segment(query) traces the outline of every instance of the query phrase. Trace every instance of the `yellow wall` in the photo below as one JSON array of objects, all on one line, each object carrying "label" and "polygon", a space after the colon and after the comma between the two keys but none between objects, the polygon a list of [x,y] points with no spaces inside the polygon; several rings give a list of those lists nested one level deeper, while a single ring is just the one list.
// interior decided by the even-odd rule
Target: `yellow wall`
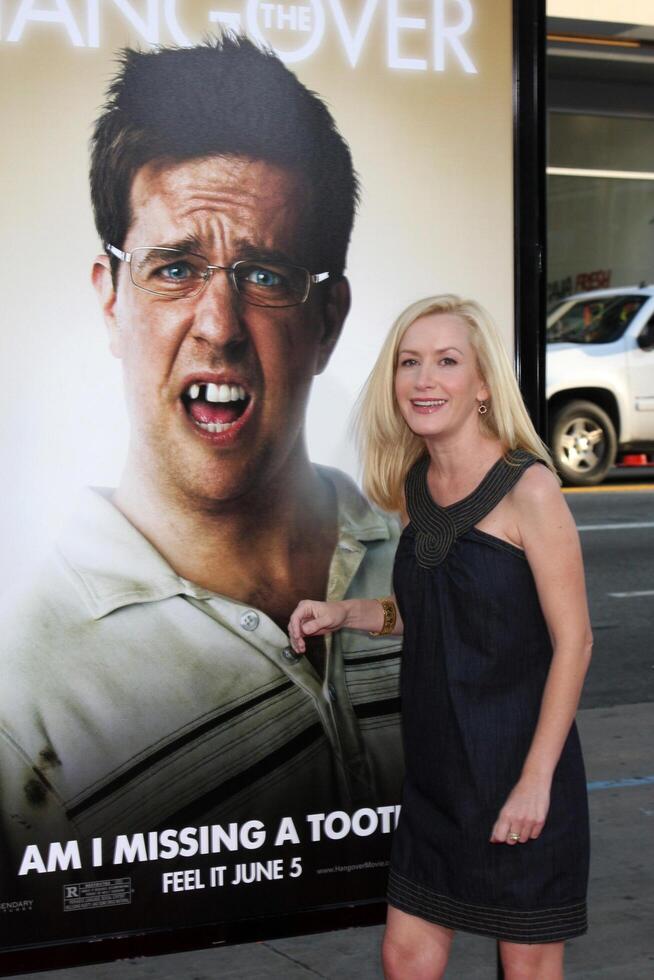
[{"label": "yellow wall", "polygon": [[649,26],[654,25],[654,5],[651,0],[547,0],[547,15],[551,17],[569,18],[582,20],[628,24],[636,24]]}]

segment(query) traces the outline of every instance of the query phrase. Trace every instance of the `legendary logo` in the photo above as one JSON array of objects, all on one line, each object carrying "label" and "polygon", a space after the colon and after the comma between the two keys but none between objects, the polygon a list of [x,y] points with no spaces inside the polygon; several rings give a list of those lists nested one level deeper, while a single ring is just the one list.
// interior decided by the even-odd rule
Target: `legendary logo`
[{"label": "legendary logo", "polygon": [[34,903],[32,899],[24,899],[26,900],[21,900],[0,902],[0,912],[4,913],[23,912],[32,912]]}]

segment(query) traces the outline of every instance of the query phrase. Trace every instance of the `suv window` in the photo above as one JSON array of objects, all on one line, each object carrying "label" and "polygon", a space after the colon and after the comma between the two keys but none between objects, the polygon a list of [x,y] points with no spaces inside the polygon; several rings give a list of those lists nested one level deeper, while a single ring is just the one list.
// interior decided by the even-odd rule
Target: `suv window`
[{"label": "suv window", "polygon": [[620,338],[633,318],[649,297],[641,295],[621,295],[582,300],[572,303],[563,303],[548,317],[547,336],[547,343],[562,342],[592,344],[601,344],[613,342]]}]

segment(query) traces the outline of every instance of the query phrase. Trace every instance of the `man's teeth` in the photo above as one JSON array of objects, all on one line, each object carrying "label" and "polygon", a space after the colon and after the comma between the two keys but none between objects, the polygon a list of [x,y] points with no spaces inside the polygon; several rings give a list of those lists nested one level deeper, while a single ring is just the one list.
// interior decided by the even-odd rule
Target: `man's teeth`
[{"label": "man's teeth", "polygon": [[202,396],[207,402],[216,403],[226,403],[245,400],[247,396],[244,388],[240,385],[219,384],[211,383],[204,384],[192,383],[187,390],[188,397],[192,400],[196,400]]},{"label": "man's teeth", "polygon": [[221,422],[213,423],[205,423],[195,420],[194,419],[194,424],[206,431],[215,433],[225,431],[231,427],[235,423],[233,422],[219,423]]},{"label": "man's teeth", "polygon": [[238,385],[234,385],[210,383],[206,385],[206,392],[205,397],[207,401],[217,403],[226,403],[232,401],[244,400],[246,396],[244,389]]},{"label": "man's teeth", "polygon": [[[207,382],[207,383],[191,383],[186,390],[186,397],[192,401],[201,399],[209,403],[218,403],[243,402],[247,400],[248,396],[245,390],[241,385],[233,384]],[[192,422],[206,432],[215,433],[223,432],[230,428],[237,420],[229,422],[203,422],[194,418]]]}]

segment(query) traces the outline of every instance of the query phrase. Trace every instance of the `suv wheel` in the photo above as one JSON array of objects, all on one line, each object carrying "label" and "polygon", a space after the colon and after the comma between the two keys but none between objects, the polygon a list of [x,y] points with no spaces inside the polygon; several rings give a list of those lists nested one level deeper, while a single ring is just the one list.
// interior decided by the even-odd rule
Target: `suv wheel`
[{"label": "suv wheel", "polygon": [[590,486],[602,482],[615,460],[617,448],[617,440],[614,426],[608,414],[593,402],[579,400],[571,402],[561,407],[554,416],[551,427],[551,445],[554,462],[565,484],[575,486]]}]

